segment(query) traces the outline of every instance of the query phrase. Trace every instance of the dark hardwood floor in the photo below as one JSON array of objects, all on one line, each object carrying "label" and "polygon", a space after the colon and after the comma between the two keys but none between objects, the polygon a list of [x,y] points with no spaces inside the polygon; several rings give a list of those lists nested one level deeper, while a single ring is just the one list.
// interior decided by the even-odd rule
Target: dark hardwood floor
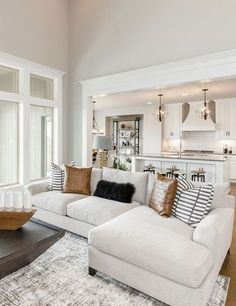
[{"label": "dark hardwood floor", "polygon": [[[230,254],[227,258],[222,268],[220,273],[223,275],[229,276],[230,278],[230,283],[229,290],[226,303],[226,306],[236,306],[236,217],[235,215],[234,224],[233,239],[231,247]],[[236,198],[236,184],[231,184],[231,194],[235,196]]]}]

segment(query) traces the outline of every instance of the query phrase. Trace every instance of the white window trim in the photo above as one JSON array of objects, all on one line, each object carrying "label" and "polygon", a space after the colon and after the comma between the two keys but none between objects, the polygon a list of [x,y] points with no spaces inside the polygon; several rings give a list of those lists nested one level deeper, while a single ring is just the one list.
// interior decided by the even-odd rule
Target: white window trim
[{"label": "white window trim", "polygon": [[[58,164],[62,164],[62,100],[63,76],[66,74],[62,71],[58,70],[23,59],[15,56],[0,52],[0,65],[19,70],[19,93],[12,93],[0,91],[0,100],[15,102],[19,103],[19,127],[18,150],[19,154],[18,159],[18,185],[27,185],[30,181],[30,106],[33,105],[48,107],[53,108],[53,161]],[[54,98],[53,100],[31,97],[30,94],[30,74],[34,74],[54,80]]]}]

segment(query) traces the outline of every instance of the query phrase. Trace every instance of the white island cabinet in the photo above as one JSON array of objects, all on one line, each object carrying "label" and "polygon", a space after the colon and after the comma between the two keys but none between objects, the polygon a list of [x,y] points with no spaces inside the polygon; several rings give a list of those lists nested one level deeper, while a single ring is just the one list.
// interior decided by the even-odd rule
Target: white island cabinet
[{"label": "white island cabinet", "polygon": [[155,166],[156,172],[161,171],[165,171],[173,166],[180,170],[181,173],[185,173],[190,180],[193,172],[191,171],[203,168],[205,172],[205,178],[207,183],[217,183],[230,182],[230,157],[219,156],[213,155],[208,157],[198,156],[191,157],[183,156],[170,156],[162,154],[156,154],[158,155],[136,156],[132,156],[132,171],[144,171],[145,167],[150,165]]}]

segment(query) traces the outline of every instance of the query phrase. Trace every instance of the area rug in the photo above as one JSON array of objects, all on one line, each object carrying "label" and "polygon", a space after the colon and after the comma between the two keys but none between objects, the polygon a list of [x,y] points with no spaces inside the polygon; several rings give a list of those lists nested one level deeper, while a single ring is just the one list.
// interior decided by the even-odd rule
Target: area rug
[{"label": "area rug", "polygon": [[[0,306],[61,306],[65,305],[70,306],[165,306],[167,305],[135,290],[108,277],[99,273],[94,277],[89,276],[87,272],[87,240],[71,233],[66,233],[66,235],[42,255],[29,265],[10,275],[0,280]],[[223,276],[219,276],[216,283],[211,297],[208,306],[223,306],[225,303],[229,282],[229,278]]]}]

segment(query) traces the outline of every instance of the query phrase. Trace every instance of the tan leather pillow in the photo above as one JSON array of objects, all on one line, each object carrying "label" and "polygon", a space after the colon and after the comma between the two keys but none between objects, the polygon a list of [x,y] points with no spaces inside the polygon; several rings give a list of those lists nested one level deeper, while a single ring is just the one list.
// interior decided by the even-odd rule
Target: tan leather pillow
[{"label": "tan leather pillow", "polygon": [[92,168],[77,168],[71,167],[66,165],[65,168],[66,168],[65,173],[65,180],[64,187],[63,191],[66,193],[78,193],[88,195],[90,195],[90,184],[91,174]]},{"label": "tan leather pillow", "polygon": [[155,210],[162,216],[166,217],[170,217],[171,215],[172,208],[176,194],[177,188],[177,181],[176,179],[172,179],[166,178],[163,176],[158,176],[156,181],[155,182],[150,201],[149,206]]}]

